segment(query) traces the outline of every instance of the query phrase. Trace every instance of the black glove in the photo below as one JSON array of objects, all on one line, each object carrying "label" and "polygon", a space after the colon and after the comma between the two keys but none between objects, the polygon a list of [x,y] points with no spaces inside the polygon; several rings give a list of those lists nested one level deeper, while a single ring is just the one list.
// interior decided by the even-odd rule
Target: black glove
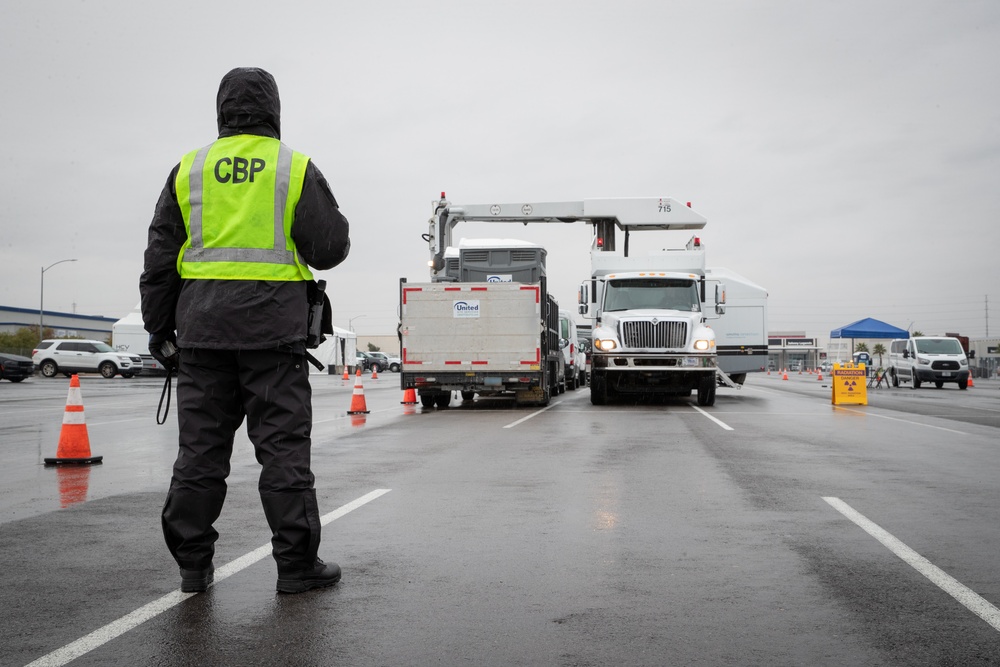
[{"label": "black glove", "polygon": [[176,344],[176,336],[174,332],[170,331],[171,332],[151,334],[149,338],[148,345],[149,352],[152,357],[161,364],[168,373],[175,371],[179,365],[179,353]]}]

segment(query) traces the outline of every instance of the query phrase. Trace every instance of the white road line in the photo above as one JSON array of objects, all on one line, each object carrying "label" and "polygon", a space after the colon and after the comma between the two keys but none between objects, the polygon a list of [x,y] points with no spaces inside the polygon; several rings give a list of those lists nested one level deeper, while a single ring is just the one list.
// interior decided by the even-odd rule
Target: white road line
[{"label": "white road line", "polygon": [[504,426],[505,429],[514,427],[556,406],[560,403],[551,403],[551,404],[524,417]]},{"label": "white road line", "polygon": [[[181,603],[199,593],[185,593],[174,591],[79,639],[30,663],[25,667],[55,667],[63,665],[93,650]],[[269,543],[226,564],[215,571],[213,586],[264,558],[271,553],[272,547]],[[321,524],[325,525],[335,520],[391,491],[390,489],[377,489],[321,517]]]},{"label": "white road line", "polygon": [[692,408],[700,413],[709,419],[717,424],[724,429],[729,431],[733,431],[734,429],[715,417],[704,410],[696,406],[691,405]]},{"label": "white road line", "polygon": [[833,406],[835,410],[839,410],[875,418],[879,418],[929,428],[940,430],[962,435],[968,435],[967,432],[960,431],[943,427],[926,424],[914,421],[896,418],[872,413],[873,412],[855,410],[838,406]]},{"label": "white road line", "polygon": [[940,569],[876,524],[871,521],[837,497],[822,497],[825,501],[868,533],[896,555],[997,630],[1000,630],[1000,609],[977,594]]}]

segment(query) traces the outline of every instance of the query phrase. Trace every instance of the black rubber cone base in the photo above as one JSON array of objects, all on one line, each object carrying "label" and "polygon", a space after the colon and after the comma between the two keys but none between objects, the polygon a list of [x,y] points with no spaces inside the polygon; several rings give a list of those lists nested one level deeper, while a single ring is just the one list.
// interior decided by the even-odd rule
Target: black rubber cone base
[{"label": "black rubber cone base", "polygon": [[102,462],[103,456],[94,456],[96,457],[80,458],[45,458],[44,462],[46,466],[57,465],[82,465],[101,464]]}]

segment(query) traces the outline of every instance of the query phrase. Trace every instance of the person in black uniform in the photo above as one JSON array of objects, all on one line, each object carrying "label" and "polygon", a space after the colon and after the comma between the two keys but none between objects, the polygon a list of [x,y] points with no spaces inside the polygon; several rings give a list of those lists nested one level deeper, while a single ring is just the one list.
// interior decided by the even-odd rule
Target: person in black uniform
[{"label": "person in black uniform", "polygon": [[191,152],[171,171],[154,210],[140,283],[141,307],[151,355],[178,374],[177,399],[179,450],[161,517],[165,542],[180,568],[182,592],[204,592],[212,582],[214,546],[219,533],[212,527],[223,509],[235,433],[244,420],[260,466],[259,492],[271,535],[279,592],[295,593],[335,584],[341,577],[341,567],[318,558],[321,525],[310,462],[312,407],[305,346],[311,267],[322,270],[338,266],[350,250],[349,227],[324,176],[311,160],[280,142],[280,105],[276,82],[268,72],[257,68],[237,68],[223,76],[217,98],[219,137],[213,144]]}]

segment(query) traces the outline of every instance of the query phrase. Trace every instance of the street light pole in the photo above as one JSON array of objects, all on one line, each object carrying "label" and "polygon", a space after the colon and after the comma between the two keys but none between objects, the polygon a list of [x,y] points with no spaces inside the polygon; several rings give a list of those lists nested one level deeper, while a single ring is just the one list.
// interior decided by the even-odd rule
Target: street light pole
[{"label": "street light pole", "polygon": [[354,331],[352,323],[355,320],[366,316],[362,314],[349,319],[349,328],[353,333]]},{"label": "street light pole", "polygon": [[40,285],[40,298],[39,321],[39,341],[43,340],[43,334],[44,326],[43,322],[44,318],[44,273],[56,265],[66,262],[72,262],[79,261],[76,259],[65,259],[56,262],[46,267],[41,268]]}]

